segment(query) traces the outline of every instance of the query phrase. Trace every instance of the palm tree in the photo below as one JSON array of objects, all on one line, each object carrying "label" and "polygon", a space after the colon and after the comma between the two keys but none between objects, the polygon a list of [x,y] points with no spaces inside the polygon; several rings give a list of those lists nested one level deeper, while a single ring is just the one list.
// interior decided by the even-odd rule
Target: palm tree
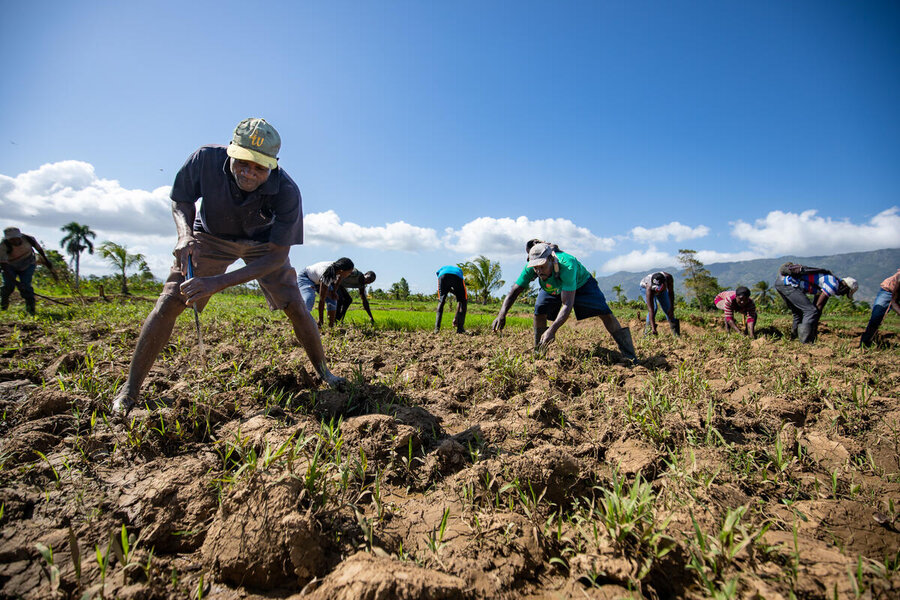
[{"label": "palm tree", "polygon": [[105,241],[99,247],[99,252],[102,257],[108,261],[111,265],[120,270],[121,276],[122,294],[125,295],[129,294],[127,286],[127,277],[126,270],[130,267],[137,266],[142,270],[146,269],[146,264],[145,257],[141,254],[130,254],[125,246],[120,245],[110,241]]},{"label": "palm tree", "polygon": [[768,282],[763,280],[756,283],[753,288],[753,298],[762,306],[766,306],[770,304],[774,301],[774,294]]},{"label": "palm tree", "polygon": [[612,288],[616,295],[616,302],[621,304],[624,300],[624,291],[621,285],[617,285]]},{"label": "palm tree", "polygon": [[505,281],[501,279],[502,272],[499,263],[491,261],[482,254],[473,260],[460,264],[459,267],[463,270],[467,284],[474,294],[481,299],[483,304],[488,304],[492,291],[503,286]]},{"label": "palm tree", "polygon": [[97,236],[87,225],[82,225],[75,222],[71,222],[60,229],[67,234],[61,239],[60,246],[70,255],[75,266],[75,289],[79,289],[80,275],[80,255],[84,250],[88,250],[89,254],[93,254],[94,248],[91,240]]}]

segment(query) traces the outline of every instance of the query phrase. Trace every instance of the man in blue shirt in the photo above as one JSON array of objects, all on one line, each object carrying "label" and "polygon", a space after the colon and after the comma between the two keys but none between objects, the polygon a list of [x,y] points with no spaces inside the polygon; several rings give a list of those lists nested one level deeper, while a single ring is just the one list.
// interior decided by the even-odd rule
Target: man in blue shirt
[{"label": "man in blue shirt", "polygon": [[[797,337],[801,343],[813,343],[816,339],[819,320],[826,303],[831,296],[847,295],[851,300],[858,287],[857,281],[851,277],[840,279],[825,269],[802,267],[798,266],[797,273],[783,275],[776,280],[775,288],[793,314],[792,337]],[[814,302],[808,298],[807,294],[814,295]]]},{"label": "man in blue shirt", "polygon": [[[534,334],[535,350],[543,350],[553,341],[558,330],[568,318],[573,309],[578,320],[595,316],[599,317],[616,342],[623,357],[632,365],[637,362],[630,330],[621,326],[609,307],[595,279],[574,256],[558,250],[557,246],[546,243],[536,243],[528,251],[528,263],[504,300],[499,313],[492,325],[494,332],[504,329],[506,315],[521,292],[528,288],[529,283],[537,278],[541,289],[536,300],[534,312]],[[547,326],[548,319],[553,323]]]},{"label": "man in blue shirt", "polygon": [[[175,261],[156,305],[144,324],[129,368],[128,377],[113,402],[113,411],[125,413],[137,403],[141,385],[159,353],[170,337],[177,317],[189,305],[201,311],[212,295],[229,287],[257,280],[271,310],[282,309],[290,320],[295,333],[320,377],[331,386],[340,385],[345,381],[329,372],[318,329],[299,293],[296,274],[288,258],[290,245],[303,243],[302,197],[296,184],[278,165],[277,157],[281,143],[278,132],[263,119],[250,118],[238,124],[228,147],[210,145],[202,147],[191,156],[178,172],[171,192],[172,210],[178,237],[174,251]],[[230,272],[226,269],[239,258],[245,266]],[[187,279],[189,262],[193,269],[193,277]],[[199,212],[195,204],[201,197]]]},{"label": "man in blue shirt", "polygon": [[458,333],[465,333],[464,324],[467,307],[467,292],[465,284],[463,271],[457,265],[442,266],[437,272],[439,302],[437,310],[434,332],[439,332],[445,303],[449,294],[453,293],[457,300],[457,309],[453,321]]}]

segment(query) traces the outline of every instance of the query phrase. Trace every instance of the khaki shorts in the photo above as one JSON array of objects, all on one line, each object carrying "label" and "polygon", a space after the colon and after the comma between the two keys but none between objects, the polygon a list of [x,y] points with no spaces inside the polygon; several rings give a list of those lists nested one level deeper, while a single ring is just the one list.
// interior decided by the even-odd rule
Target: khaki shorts
[{"label": "khaki shorts", "polygon": [[[271,244],[246,240],[238,241],[230,241],[200,232],[194,232],[194,237],[197,242],[193,249],[194,276],[199,277],[215,276],[225,273],[228,267],[240,258],[248,265],[268,255],[271,250]],[[296,273],[288,257],[280,267],[257,280],[271,310],[282,310],[292,302],[304,305],[298,287]],[[180,285],[186,279],[182,276],[176,260],[164,285],[162,295],[185,299],[180,291]],[[204,309],[209,297],[196,303],[198,310]]]}]

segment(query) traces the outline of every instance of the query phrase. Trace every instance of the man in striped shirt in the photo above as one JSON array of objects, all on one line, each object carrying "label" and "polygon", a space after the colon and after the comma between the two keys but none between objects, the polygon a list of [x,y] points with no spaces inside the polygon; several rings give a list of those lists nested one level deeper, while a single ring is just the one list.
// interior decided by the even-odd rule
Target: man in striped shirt
[{"label": "man in striped shirt", "polygon": [[726,332],[734,331],[742,334],[734,319],[734,312],[736,311],[745,315],[745,324],[746,334],[753,339],[755,336],[755,323],[757,316],[755,304],[751,298],[749,289],[744,286],[739,286],[734,290],[724,291],[718,294],[714,300],[714,305],[718,308],[724,311],[724,316],[726,328]]},{"label": "man in striped shirt", "polygon": [[[857,281],[851,277],[840,279],[824,269],[814,269],[804,268],[799,274],[785,275],[776,280],[775,289],[782,297],[793,315],[792,337],[796,336],[802,343],[812,343],[816,340],[819,319],[826,303],[831,296],[847,295],[851,300],[858,287]],[[812,294],[815,300],[811,301],[806,294]]]},{"label": "man in striped shirt", "polygon": [[861,346],[868,347],[872,345],[873,339],[886,313],[891,309],[900,315],[900,268],[896,273],[883,281],[880,286],[880,289],[873,303],[871,317],[866,329],[861,338]]}]

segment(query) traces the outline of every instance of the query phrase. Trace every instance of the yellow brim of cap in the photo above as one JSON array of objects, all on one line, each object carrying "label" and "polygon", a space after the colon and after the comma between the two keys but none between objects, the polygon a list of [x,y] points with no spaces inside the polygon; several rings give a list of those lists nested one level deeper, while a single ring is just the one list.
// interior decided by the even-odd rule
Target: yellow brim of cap
[{"label": "yellow brim of cap", "polygon": [[227,154],[231,157],[240,160],[245,160],[253,162],[272,170],[278,167],[277,159],[244,147],[236,145],[232,143],[227,148]]}]

